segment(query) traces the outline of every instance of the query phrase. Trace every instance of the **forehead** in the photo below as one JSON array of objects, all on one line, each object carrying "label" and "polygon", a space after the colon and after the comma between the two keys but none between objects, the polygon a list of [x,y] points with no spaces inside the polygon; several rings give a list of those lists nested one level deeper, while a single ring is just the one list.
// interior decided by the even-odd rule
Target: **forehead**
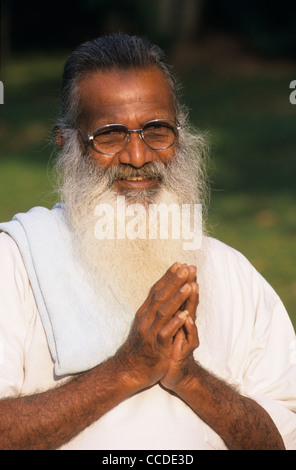
[{"label": "forehead", "polygon": [[158,117],[175,119],[174,109],[171,89],[162,71],[155,67],[142,69],[126,70],[101,71],[89,74],[83,78],[79,84],[80,108],[80,120],[89,125],[94,124],[100,125],[106,122],[120,122],[128,124],[132,119],[140,121],[153,119]]}]

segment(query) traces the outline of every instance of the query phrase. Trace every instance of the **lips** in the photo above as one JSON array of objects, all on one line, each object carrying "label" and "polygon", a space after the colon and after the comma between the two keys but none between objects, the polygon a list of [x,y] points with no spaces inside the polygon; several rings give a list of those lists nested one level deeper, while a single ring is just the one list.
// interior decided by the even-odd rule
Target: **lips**
[{"label": "lips", "polygon": [[116,181],[117,185],[118,186],[123,188],[136,189],[144,189],[152,187],[158,184],[160,179],[156,178],[150,178],[137,176],[137,177],[122,178]]},{"label": "lips", "polygon": [[137,177],[133,177],[127,178],[124,180],[133,181],[141,181],[145,179],[149,179],[148,178],[144,178],[144,177],[139,176]]},{"label": "lips", "polygon": [[118,189],[130,189],[139,190],[148,188],[156,186],[161,182],[164,176],[164,169],[162,165],[158,165],[150,163],[140,168],[135,168],[130,165],[114,167],[113,170],[114,171],[113,178],[114,186]]}]

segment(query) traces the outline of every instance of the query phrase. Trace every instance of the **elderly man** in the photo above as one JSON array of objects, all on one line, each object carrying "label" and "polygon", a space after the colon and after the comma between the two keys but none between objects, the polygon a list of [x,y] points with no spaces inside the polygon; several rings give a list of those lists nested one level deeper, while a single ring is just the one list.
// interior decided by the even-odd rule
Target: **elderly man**
[{"label": "elderly man", "polygon": [[[290,321],[278,296],[241,254],[203,233],[199,249],[184,249],[184,236],[138,236],[142,218],[127,218],[136,211],[151,218],[150,208],[173,206],[183,208],[205,203],[205,180],[203,176],[203,140],[189,129],[185,113],[179,102],[176,82],[159,48],[140,38],[123,35],[112,35],[81,45],[69,58],[65,67],[62,86],[62,116],[55,132],[59,151],[57,166],[63,202],[52,209],[34,208],[26,214],[19,214],[10,222],[1,224],[0,247],[0,333],[2,358],[0,368],[0,447],[4,449],[296,449],[296,367],[290,352],[296,338]],[[134,236],[122,236],[132,219]],[[114,229],[114,237],[106,236],[108,221]]]}]

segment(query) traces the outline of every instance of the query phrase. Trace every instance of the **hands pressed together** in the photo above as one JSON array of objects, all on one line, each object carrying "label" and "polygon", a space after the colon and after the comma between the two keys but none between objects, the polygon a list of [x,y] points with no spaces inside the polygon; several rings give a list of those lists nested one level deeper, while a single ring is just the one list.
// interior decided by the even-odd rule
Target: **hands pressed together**
[{"label": "hands pressed together", "polygon": [[[201,365],[194,361],[193,352],[199,345],[198,334],[195,322],[196,309],[198,304],[198,287],[195,267],[175,263],[152,288],[146,300],[137,312],[128,337],[125,342],[113,357],[60,386],[32,396],[22,396],[12,399],[0,400],[0,449],[55,449],[66,443],[95,421],[126,399],[136,393],[157,383],[181,398],[191,409],[198,416],[222,438],[229,449],[266,449],[285,450],[281,435],[269,415],[259,404],[247,397],[241,396],[237,391],[204,369]],[[18,416],[18,426],[15,426],[15,416]]]},{"label": "hands pressed together", "polygon": [[198,334],[195,322],[196,309],[198,304],[198,285],[196,281],[196,267],[183,264],[175,263],[152,288],[146,300],[137,312],[129,335],[126,341],[117,353],[117,358],[135,381],[141,390],[158,382],[164,387],[174,391],[182,381],[190,379],[190,374],[194,368],[193,350],[199,346]]},{"label": "hands pressed together", "polygon": [[121,371],[127,373],[128,381],[134,391],[140,391],[157,383],[176,394],[206,423],[223,439],[227,447],[234,450],[269,449],[283,450],[285,448],[281,435],[268,414],[258,403],[241,395],[230,386],[204,369],[193,359],[193,352],[199,345],[198,332],[195,323],[195,318],[199,297],[199,293],[195,267],[175,263],[152,288],[146,300],[137,312],[127,340],[117,352],[116,357],[120,364]]}]

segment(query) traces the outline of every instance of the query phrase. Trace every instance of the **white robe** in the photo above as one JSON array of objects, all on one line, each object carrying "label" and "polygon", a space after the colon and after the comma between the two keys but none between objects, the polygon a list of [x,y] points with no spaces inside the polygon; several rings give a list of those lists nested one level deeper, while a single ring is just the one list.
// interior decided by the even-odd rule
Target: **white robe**
[{"label": "white robe", "polygon": [[[198,318],[200,345],[195,352],[195,357],[203,366],[228,382],[236,385],[241,392],[257,401],[270,415],[281,433],[287,449],[296,449],[296,345],[295,334],[289,318],[278,296],[262,277],[240,253],[213,239],[207,237],[205,241],[210,258],[207,275],[211,278],[212,300],[201,323]],[[0,236],[0,397],[17,396],[21,394],[31,394],[54,387],[62,378],[55,377],[53,363],[40,317],[22,258],[14,241],[3,232]],[[124,401],[65,445],[61,449],[173,449],[227,449],[222,439],[211,429],[182,401],[157,385]]]}]

